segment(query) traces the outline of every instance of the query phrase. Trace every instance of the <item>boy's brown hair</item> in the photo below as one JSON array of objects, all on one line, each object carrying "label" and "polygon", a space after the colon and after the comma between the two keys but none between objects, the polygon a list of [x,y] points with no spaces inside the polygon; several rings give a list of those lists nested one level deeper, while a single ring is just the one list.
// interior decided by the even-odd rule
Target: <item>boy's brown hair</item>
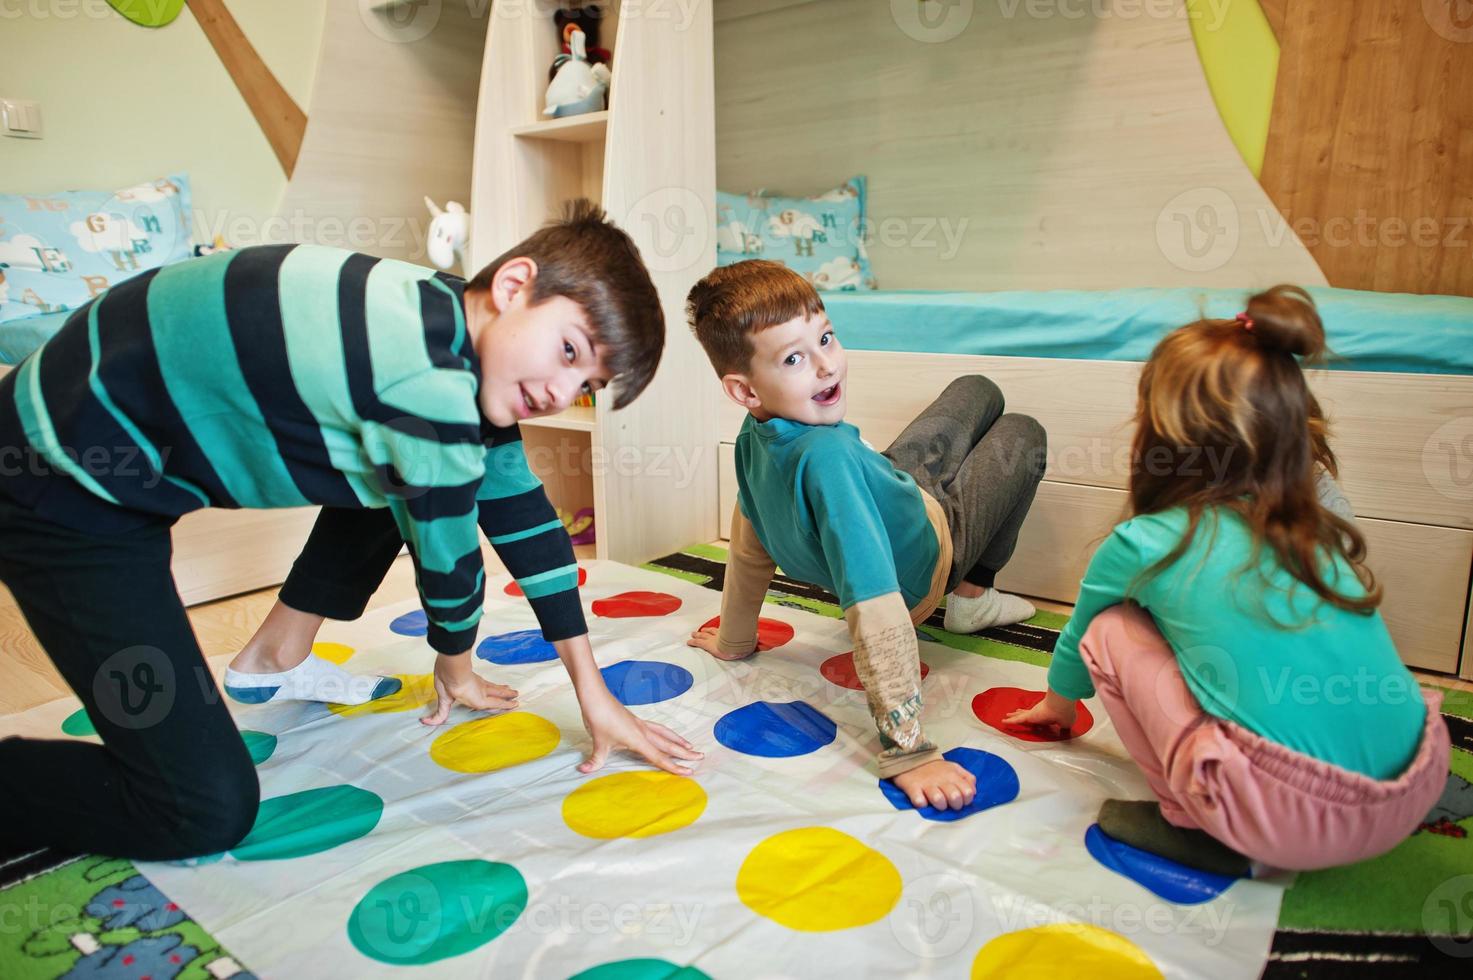
[{"label": "boy's brown hair", "polygon": [[483,267],[467,285],[467,290],[488,290],[500,266],[514,258],[529,258],[538,265],[530,298],[532,306],[559,295],[575,301],[584,310],[596,345],[616,384],[614,409],[621,409],[634,400],[652,380],[659,363],[665,339],[665,324],[658,293],[632,239],[609,220],[601,207],[584,198],[567,202],[562,215]]},{"label": "boy's brown hair", "polygon": [[822,313],[825,307],[812,284],[780,262],[765,260],[749,260],[714,269],[689,291],[686,304],[687,319],[718,375],[747,372],[754,351],[751,336],[759,331],[797,318]]}]

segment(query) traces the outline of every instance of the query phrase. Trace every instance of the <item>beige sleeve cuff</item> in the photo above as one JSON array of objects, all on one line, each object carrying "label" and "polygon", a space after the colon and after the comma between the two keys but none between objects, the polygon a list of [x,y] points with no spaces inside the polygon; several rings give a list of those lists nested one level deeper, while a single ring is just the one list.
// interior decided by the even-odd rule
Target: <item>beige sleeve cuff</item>
[{"label": "beige sleeve cuff", "polygon": [[895,592],[854,604],[845,613],[854,645],[854,660],[858,676],[865,689],[869,708],[879,734],[882,748],[879,758],[880,776],[888,777],[940,756],[936,748],[925,735],[921,723],[920,661],[914,626],[901,594]]},{"label": "beige sleeve cuff", "polygon": [[755,652],[760,611],[776,568],[775,564],[762,545],[750,521],[742,513],[740,507],[734,504],[728,561],[725,571],[718,637],[718,648],[723,656],[745,656]]}]

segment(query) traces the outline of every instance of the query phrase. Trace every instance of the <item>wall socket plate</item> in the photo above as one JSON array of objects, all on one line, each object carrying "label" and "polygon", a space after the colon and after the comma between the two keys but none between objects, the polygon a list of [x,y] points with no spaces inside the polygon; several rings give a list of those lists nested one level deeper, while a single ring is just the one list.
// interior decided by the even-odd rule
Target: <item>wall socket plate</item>
[{"label": "wall socket plate", "polygon": [[7,99],[0,99],[0,134],[11,137],[35,139],[42,138],[42,121],[39,103],[33,100]]}]

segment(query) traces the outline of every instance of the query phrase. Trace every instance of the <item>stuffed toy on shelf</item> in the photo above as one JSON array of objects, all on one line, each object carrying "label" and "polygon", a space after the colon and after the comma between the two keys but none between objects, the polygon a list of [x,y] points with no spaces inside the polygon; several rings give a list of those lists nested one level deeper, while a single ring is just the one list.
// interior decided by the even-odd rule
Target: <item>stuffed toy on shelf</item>
[{"label": "stuffed toy on shelf", "polygon": [[598,28],[603,15],[600,7],[592,5],[559,9],[554,17],[563,41],[563,51],[554,61],[549,73],[550,80],[546,95],[544,113],[557,118],[601,111],[607,107],[607,91],[611,79],[610,52],[598,46]]}]

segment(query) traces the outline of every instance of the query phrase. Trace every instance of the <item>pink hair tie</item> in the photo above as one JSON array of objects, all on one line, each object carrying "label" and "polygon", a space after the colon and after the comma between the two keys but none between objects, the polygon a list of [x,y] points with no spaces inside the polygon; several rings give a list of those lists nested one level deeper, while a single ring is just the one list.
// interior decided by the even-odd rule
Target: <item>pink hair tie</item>
[{"label": "pink hair tie", "polygon": [[1236,315],[1235,319],[1241,324],[1245,330],[1252,331],[1254,327],[1254,322],[1250,316],[1245,312],[1241,312]]}]

